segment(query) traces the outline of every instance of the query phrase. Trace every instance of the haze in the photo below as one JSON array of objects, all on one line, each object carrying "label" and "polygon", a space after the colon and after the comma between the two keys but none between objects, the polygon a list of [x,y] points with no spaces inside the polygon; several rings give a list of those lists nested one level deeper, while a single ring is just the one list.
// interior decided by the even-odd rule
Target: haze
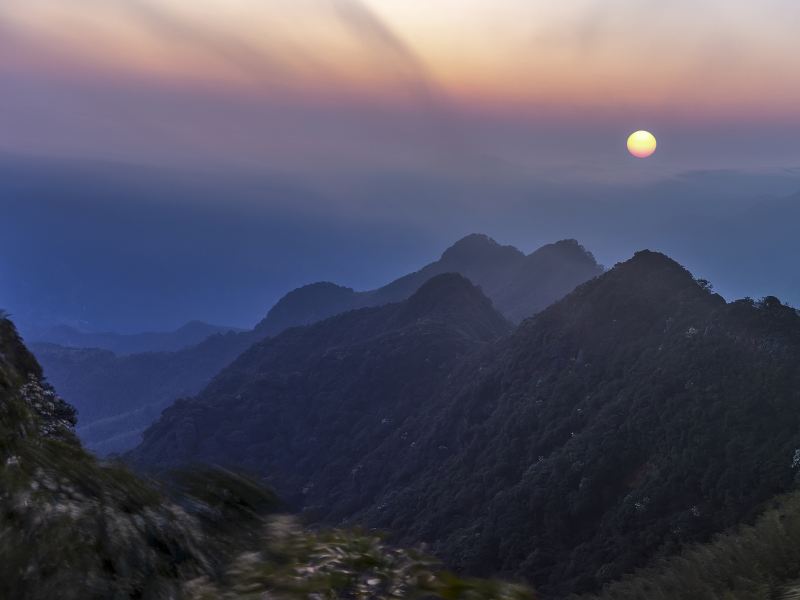
[{"label": "haze", "polygon": [[[728,296],[780,293],[785,301],[800,303],[800,283],[791,262],[799,249],[791,224],[798,218],[800,55],[794,49],[799,6],[786,0],[745,3],[628,0],[575,2],[452,0],[425,3],[394,0],[159,0],[5,0],[0,7],[0,145],[3,154],[0,199],[5,231],[0,242],[0,301],[22,320],[80,323],[85,327],[137,330],[176,326],[191,318],[251,326],[284,291],[311,280],[328,279],[359,288],[378,285],[425,263],[463,234],[478,230],[528,250],[563,237],[576,237],[609,266],[645,246],[664,250],[716,284]],[[626,154],[625,137],[640,127],[653,131],[660,141],[658,154],[644,164]]]}]

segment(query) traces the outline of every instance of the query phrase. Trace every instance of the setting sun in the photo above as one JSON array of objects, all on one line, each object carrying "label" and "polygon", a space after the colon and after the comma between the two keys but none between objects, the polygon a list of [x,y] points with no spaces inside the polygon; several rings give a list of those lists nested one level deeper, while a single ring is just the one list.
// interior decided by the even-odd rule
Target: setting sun
[{"label": "setting sun", "polygon": [[635,132],[630,135],[627,141],[627,147],[629,151],[634,157],[641,158],[645,158],[649,157],[656,151],[657,145],[656,138],[648,131],[641,130]]}]

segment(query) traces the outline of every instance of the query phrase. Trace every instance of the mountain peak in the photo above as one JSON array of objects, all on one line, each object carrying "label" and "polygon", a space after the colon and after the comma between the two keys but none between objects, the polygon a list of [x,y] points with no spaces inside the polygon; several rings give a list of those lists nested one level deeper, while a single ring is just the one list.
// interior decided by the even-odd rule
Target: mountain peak
[{"label": "mountain peak", "polygon": [[338,313],[353,309],[356,293],[353,289],[328,282],[317,282],[300,287],[288,293],[274,305],[265,318],[255,328],[260,334],[268,336],[276,334],[291,326],[303,325],[319,321]]},{"label": "mountain peak", "polygon": [[481,331],[480,337],[484,337],[487,333],[492,336],[509,329],[509,324],[494,308],[490,299],[485,296],[480,287],[475,285],[462,275],[455,273],[445,273],[432,278],[420,287],[418,291],[402,304],[400,313],[403,319],[440,318],[451,321],[455,318],[461,319],[465,323],[469,323],[474,332]]},{"label": "mountain peak", "polygon": [[600,267],[593,254],[589,251],[575,239],[569,238],[545,245],[541,247],[529,255],[528,258],[539,257],[546,257],[551,258],[556,257],[564,259],[564,258],[584,264]]},{"label": "mountain peak", "polygon": [[590,256],[592,256],[590,252],[574,238],[569,238],[560,240],[549,245],[550,246],[557,248],[563,251],[573,251]]},{"label": "mountain peak", "polygon": [[501,245],[493,239],[485,234],[473,233],[462,238],[445,251],[441,257],[441,261],[446,262],[453,262],[480,261],[488,258],[503,257],[508,257],[512,258],[525,256],[519,250],[512,246],[505,246]]},{"label": "mountain peak", "polygon": [[426,282],[409,298],[409,302],[414,303],[427,303],[427,302],[462,298],[486,299],[479,287],[473,284],[469,279],[458,273],[445,273],[433,277]]},{"label": "mountain peak", "polygon": [[693,284],[697,283],[691,273],[683,266],[676,261],[665,254],[660,252],[647,249],[643,249],[634,253],[633,257],[615,266],[614,270],[625,273],[640,274],[646,273],[652,275],[671,276],[675,283]]},{"label": "mountain peak", "polygon": [[491,304],[506,318],[518,322],[542,309],[563,296],[577,285],[602,273],[603,269],[589,252],[574,239],[563,240],[543,247],[528,256],[513,246],[500,244],[485,234],[473,233],[460,239],[443,253],[440,259],[415,272],[410,273],[374,290],[359,292],[327,282],[316,283],[296,289],[282,298],[255,329],[260,336],[272,336],[292,326],[309,324],[337,314],[358,308],[396,303],[409,298],[433,276],[450,273],[459,273],[480,286],[482,292],[491,299]]},{"label": "mountain peak", "polygon": [[[626,261],[619,263],[601,276],[581,286],[550,308],[551,314],[560,314],[572,321],[582,321],[586,323],[611,322],[617,318],[641,327],[642,319],[654,322],[694,305],[696,314],[704,314],[724,301],[698,282],[688,270],[677,262],[664,254],[648,250],[642,250]],[[639,320],[633,319],[630,315],[638,315]]]}]

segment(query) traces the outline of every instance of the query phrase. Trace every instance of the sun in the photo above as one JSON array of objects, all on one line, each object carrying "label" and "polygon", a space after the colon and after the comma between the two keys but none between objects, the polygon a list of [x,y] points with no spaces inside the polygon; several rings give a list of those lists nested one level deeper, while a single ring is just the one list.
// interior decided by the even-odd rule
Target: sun
[{"label": "sun", "polygon": [[655,136],[651,133],[642,129],[631,134],[628,138],[627,143],[627,147],[629,151],[634,157],[641,158],[645,158],[649,157],[656,151],[657,143]]}]

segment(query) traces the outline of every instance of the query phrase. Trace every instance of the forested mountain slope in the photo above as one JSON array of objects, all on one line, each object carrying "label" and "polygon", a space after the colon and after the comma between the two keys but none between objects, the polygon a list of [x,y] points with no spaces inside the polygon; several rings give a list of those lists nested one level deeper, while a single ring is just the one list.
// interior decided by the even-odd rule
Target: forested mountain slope
[{"label": "forested mountain slope", "polygon": [[145,434],[142,444],[132,455],[140,465],[161,467],[198,461],[243,466],[264,474],[279,493],[297,503],[325,505],[334,501],[329,492],[342,480],[352,480],[359,470],[358,460],[415,414],[445,385],[451,368],[466,356],[479,351],[511,329],[477,288],[457,273],[435,276],[404,302],[349,312],[308,327],[294,328],[253,346],[219,375],[199,397],[175,403]]},{"label": "forested mountain slope", "polygon": [[[652,558],[752,517],[770,497],[793,487],[800,459],[800,316],[771,297],[757,304],[746,300],[728,304],[696,282],[687,271],[663,255],[644,251],[523,324],[496,348],[492,361],[462,371],[462,379],[418,418],[412,448],[397,436],[363,461],[363,477],[381,481],[382,489],[371,506],[349,517],[357,521],[403,533],[401,538],[431,541],[437,552],[465,570],[514,573],[526,577],[548,596],[591,590]],[[394,466],[386,474],[389,455]]]},{"label": "forested mountain slope", "polygon": [[[654,558],[755,516],[769,498],[792,488],[800,462],[800,316],[774,298],[727,303],[670,258],[645,250],[523,323],[511,335],[478,346],[439,372],[417,362],[428,349],[417,342],[344,347],[326,333],[338,320],[286,333],[280,346],[263,345],[220,376],[199,398],[178,404],[149,432],[136,458],[151,465],[192,459],[236,461],[254,468],[274,467],[278,478],[296,466],[296,474],[280,481],[291,500],[321,521],[359,523],[392,531],[403,541],[427,541],[441,557],[467,572],[504,573],[527,578],[548,597],[591,591]],[[361,321],[378,312],[364,311],[341,316],[343,330],[361,330]],[[373,369],[371,361],[392,356],[391,367]],[[319,351],[314,361],[297,360],[316,344]],[[291,354],[292,340],[301,340],[302,353]]]}]

